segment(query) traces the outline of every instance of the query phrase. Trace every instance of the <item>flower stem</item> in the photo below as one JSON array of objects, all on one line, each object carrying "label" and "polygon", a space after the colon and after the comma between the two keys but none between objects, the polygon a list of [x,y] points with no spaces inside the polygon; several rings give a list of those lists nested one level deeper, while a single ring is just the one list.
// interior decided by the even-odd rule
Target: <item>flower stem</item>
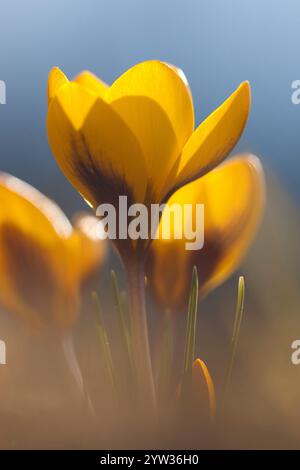
[{"label": "flower stem", "polygon": [[147,322],[146,314],[145,297],[144,268],[144,262],[140,260],[130,260],[126,265],[130,306],[131,335],[135,369],[137,377],[137,383],[141,404],[145,410],[144,405],[148,405],[148,412],[152,414],[156,407],[154,382],[152,368],[149,342]]}]

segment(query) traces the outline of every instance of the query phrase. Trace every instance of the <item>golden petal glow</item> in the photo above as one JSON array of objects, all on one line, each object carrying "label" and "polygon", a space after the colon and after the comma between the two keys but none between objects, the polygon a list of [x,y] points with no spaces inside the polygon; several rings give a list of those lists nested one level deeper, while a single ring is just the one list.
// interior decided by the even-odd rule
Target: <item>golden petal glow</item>
[{"label": "golden petal glow", "polygon": [[153,60],[140,63],[131,68],[118,78],[113,84],[109,90],[107,96],[107,101],[112,102],[122,98],[134,96],[143,96],[155,101],[161,107],[168,117],[173,128],[180,149],[182,148],[192,133],[194,128],[194,120],[193,105],[189,88],[184,75],[184,80],[178,69],[163,62]]},{"label": "golden petal glow", "polygon": [[103,98],[104,98],[106,93],[108,89],[108,85],[91,72],[87,71],[83,71],[75,77],[73,81],[77,83],[88,90],[94,93]]},{"label": "golden petal glow", "polygon": [[183,184],[203,175],[215,167],[224,160],[237,142],[245,126],[249,112],[250,106],[250,87],[248,82],[243,82],[231,96],[207,118],[202,122],[194,132],[186,144],[183,150],[178,170],[177,179],[175,186],[179,187]]},{"label": "golden petal glow", "polygon": [[143,201],[147,186],[148,180],[145,160],[139,144],[136,138],[127,125],[109,105],[100,99],[98,99],[81,129],[86,141],[89,145],[89,150],[92,157],[101,174],[105,175],[112,185],[111,191],[118,189],[117,194],[126,194],[126,186],[133,195],[134,200]]},{"label": "golden petal glow", "polygon": [[[252,155],[240,155],[209,174],[204,178],[205,188],[203,198],[206,209],[206,236],[213,246],[217,238],[217,243],[222,249],[222,255],[206,283],[205,290],[209,291],[222,282],[237,268],[253,239],[261,219],[265,203],[265,185],[263,169],[258,158]],[[204,246],[203,255],[205,250]]]},{"label": "golden petal glow", "polygon": [[50,102],[57,93],[61,87],[69,83],[68,79],[65,75],[58,67],[54,67],[50,72],[49,74],[48,83],[48,105]]},{"label": "golden petal glow", "polygon": [[111,194],[126,194],[125,190],[132,193],[137,199],[142,201],[146,190],[147,180],[146,166],[142,152],[136,139],[130,130],[115,111],[108,104],[95,94],[91,93],[76,83],[71,84],[62,88],[51,102],[48,111],[47,124],[49,143],[59,165],[64,173],[76,188],[90,204],[96,207],[102,202],[111,202],[110,198]]},{"label": "golden petal glow", "polygon": [[[17,222],[22,229],[28,233],[42,237],[46,240],[51,241],[59,236],[65,238],[69,237],[72,232],[72,227],[69,221],[65,215],[55,203],[29,184],[15,177],[5,173],[0,173],[0,198],[1,202],[0,219],[0,223],[9,221],[11,223]],[[33,219],[36,224],[31,224]]]},{"label": "golden petal glow", "polygon": [[160,200],[160,195],[166,183],[166,179],[180,152],[176,136],[171,123],[166,113],[160,105],[152,99],[144,96],[125,96],[111,103],[112,108],[121,116],[136,137],[139,143],[146,161],[148,178],[152,183],[152,192],[155,199]]},{"label": "golden petal glow", "polygon": [[83,87],[74,82],[69,82],[64,86],[59,88],[49,105],[48,114],[59,105],[61,108],[63,113],[67,117],[74,129],[78,131],[81,127],[89,112],[98,98],[96,94],[91,92]]},{"label": "golden petal glow", "polygon": [[[34,330],[41,330],[43,326],[43,321],[36,313],[34,309],[33,302],[36,306],[40,298],[36,298],[33,292],[32,284],[28,284],[29,276],[32,277],[32,282],[36,280],[35,276],[29,274],[29,268],[25,268],[25,263],[30,260],[23,255],[20,259],[20,252],[24,251],[25,255],[29,252],[32,256],[32,246],[29,236],[23,233],[13,225],[1,222],[0,227],[0,280],[1,284],[0,297],[1,306],[8,310],[17,314],[25,321],[29,323]],[[47,261],[43,257],[39,264],[42,271]],[[39,278],[41,281],[41,272],[39,272]],[[39,251],[35,258],[39,258]],[[45,293],[45,289],[41,290]],[[27,281],[25,285],[24,281]]]},{"label": "golden petal glow", "polygon": [[[59,208],[50,200],[28,184],[3,172],[0,176],[0,295],[0,305],[17,314],[30,324],[34,330],[39,331],[49,328],[62,331],[72,325],[78,313],[79,301],[79,285],[84,276],[88,274],[90,268],[100,261],[98,243],[91,251],[91,241],[87,235],[78,230],[74,231],[69,221]],[[83,251],[88,251],[87,261],[83,256]],[[103,246],[101,246],[102,254],[103,258]]]},{"label": "golden petal glow", "polygon": [[[183,208],[184,204],[204,204],[204,246],[201,250],[187,251],[185,247],[186,239],[178,240],[174,239],[175,226],[171,222],[171,240],[154,240],[150,249],[150,254],[148,258],[148,280],[156,298],[160,304],[177,310],[182,311],[187,302],[191,272],[194,265],[198,267],[200,295],[204,295],[225,280],[236,269],[252,240],[260,221],[265,201],[265,187],[263,171],[259,160],[251,155],[240,155],[228,161],[202,178],[187,185],[180,189],[169,199],[168,204],[180,204]],[[160,225],[168,223],[163,213]]]},{"label": "golden petal glow", "polygon": [[[87,70],[78,75],[73,82],[69,82],[57,68],[52,71],[49,78],[49,87],[51,98],[48,110],[47,125],[50,146],[63,172],[88,203],[95,208],[101,203],[112,203],[117,209],[119,195],[129,196],[129,204],[136,202],[148,204],[162,202],[177,189],[207,174],[224,160],[238,140],[246,123],[250,107],[250,85],[244,81],[231,96],[194,131],[194,115],[191,94],[187,81],[182,71],[172,65],[159,61],[151,60],[137,64],[124,73],[109,87]],[[133,247],[137,247],[138,243],[129,243]]]}]

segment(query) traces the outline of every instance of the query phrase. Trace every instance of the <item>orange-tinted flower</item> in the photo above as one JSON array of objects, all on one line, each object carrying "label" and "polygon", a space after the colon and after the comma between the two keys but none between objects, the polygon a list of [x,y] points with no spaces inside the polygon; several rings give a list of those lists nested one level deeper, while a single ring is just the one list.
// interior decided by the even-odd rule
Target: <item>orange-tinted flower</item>
[{"label": "orange-tinted flower", "polygon": [[79,310],[79,292],[80,284],[99,261],[103,259],[103,245],[97,241],[93,241],[89,235],[81,230],[73,228],[67,218],[54,202],[26,183],[12,176],[1,173],[0,179],[0,303],[7,309],[16,313],[31,325],[33,329],[40,331],[47,328],[63,331],[73,325]]},{"label": "orange-tinted flower", "polygon": [[[260,222],[264,205],[265,195],[265,187],[263,171],[259,160],[251,155],[240,155],[223,164],[200,179],[185,186],[176,192],[169,200],[168,204],[178,204],[182,207],[186,204],[193,204],[193,210],[192,217],[195,217],[195,204],[204,204],[204,245],[202,249],[196,250],[186,250],[186,238],[175,239],[175,234],[178,229],[175,225],[176,221],[170,221],[170,239],[161,239],[154,240],[151,246],[146,269],[148,282],[156,300],[162,307],[181,312],[186,310],[188,300],[189,286],[193,265],[197,267],[199,279],[199,292],[201,298],[230,276],[241,261],[252,240]],[[161,224],[168,222],[162,215]]]},{"label": "orange-tinted flower", "polygon": [[[220,163],[228,154],[239,138],[247,120],[250,104],[250,90],[248,82],[242,83],[230,97],[194,130],[194,114],[191,94],[184,73],[175,67],[159,61],[146,61],[131,68],[109,86],[89,72],[83,72],[71,82],[57,67],[50,72],[48,86],[48,104],[47,127],[50,146],[60,167],[70,181],[90,205],[96,208],[102,203],[111,203],[117,208],[119,195],[127,196],[129,205],[133,203],[143,203],[147,206],[164,201],[177,188],[205,174]],[[129,240],[125,243],[126,249],[136,245]]]}]

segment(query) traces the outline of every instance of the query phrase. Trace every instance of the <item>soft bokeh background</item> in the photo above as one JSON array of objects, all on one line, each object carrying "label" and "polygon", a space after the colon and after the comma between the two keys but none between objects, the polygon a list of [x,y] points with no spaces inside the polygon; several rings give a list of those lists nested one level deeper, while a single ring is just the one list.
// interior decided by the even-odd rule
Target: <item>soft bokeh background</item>
[{"label": "soft bokeh background", "polygon": [[[300,78],[298,47],[300,36],[300,4],[298,0],[242,0],[146,0],[70,0],[28,1],[0,0],[0,78],[7,84],[7,105],[0,105],[0,168],[29,182],[57,201],[69,215],[83,207],[82,201],[58,169],[49,149],[45,130],[47,74],[52,66],[58,65],[71,77],[83,69],[90,69],[110,83],[121,73],[136,62],[156,58],[173,63],[183,69],[190,83],[195,105],[197,123],[225,99],[242,80],[249,79],[252,89],[252,110],[248,126],[236,150],[253,152],[261,157],[268,175],[268,204],[263,226],[256,241],[239,273],[246,274],[247,302],[233,389],[230,426],[212,445],[223,447],[298,447],[300,437],[297,422],[299,418],[300,369],[290,363],[290,342],[300,337],[299,246],[300,107],[291,103],[291,82]],[[26,426],[36,422],[37,403],[56,406],[48,387],[56,373],[30,350],[31,339],[18,323],[3,313],[0,323],[0,337],[6,340],[8,348],[8,367],[0,367],[0,402],[9,437],[2,446],[78,446],[76,439],[70,441],[67,431],[60,436],[50,431],[29,437]],[[199,335],[199,352],[208,362],[219,386],[221,385],[234,309],[237,275],[211,295],[201,308]],[[84,365],[88,363],[89,334],[83,326],[78,338],[78,346]],[[10,420],[10,412],[18,415],[22,433],[18,437]],[[32,410],[34,418],[21,416],[24,408]],[[39,362],[40,381],[33,371],[35,362]]]}]

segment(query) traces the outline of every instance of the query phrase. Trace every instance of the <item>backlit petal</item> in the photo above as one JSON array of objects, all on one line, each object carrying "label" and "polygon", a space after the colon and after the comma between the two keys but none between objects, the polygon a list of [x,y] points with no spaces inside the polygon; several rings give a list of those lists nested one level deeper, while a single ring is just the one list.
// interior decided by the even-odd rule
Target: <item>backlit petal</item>
[{"label": "backlit petal", "polygon": [[92,93],[75,83],[70,83],[70,85],[63,87],[51,102],[48,111],[47,122],[48,136],[51,148],[62,170],[71,182],[89,203],[96,207],[102,202],[116,202],[111,200],[111,196],[127,195],[139,201],[143,201],[147,183],[146,169],[143,155],[136,139],[130,130],[116,112],[104,101],[97,95]]},{"label": "backlit petal", "polygon": [[193,215],[193,225],[195,229],[195,204],[204,204],[204,245],[202,249],[188,251],[186,247],[187,239],[174,239],[175,235],[183,226],[177,227],[174,221],[169,222],[166,211],[163,215],[160,224],[160,233],[163,224],[170,225],[171,238],[154,240],[151,246],[147,264],[149,284],[156,298],[159,303],[176,311],[182,312],[188,301],[189,281],[193,266],[196,265],[198,270],[200,294],[204,295],[225,280],[236,269],[252,240],[260,221],[263,210],[265,197],[265,187],[263,171],[259,160],[251,155],[239,155],[206,175],[202,178],[187,185],[175,192],[168,202],[169,205],[178,204],[183,208],[184,204],[192,204],[194,208]]},{"label": "backlit petal", "polygon": [[262,216],[265,200],[265,184],[263,170],[259,160],[251,155],[240,155],[207,175],[203,179],[203,185],[201,198],[205,206],[205,238],[204,247],[200,253],[199,266],[215,252],[215,258],[219,258],[203,286],[203,291],[209,291],[228,278],[240,263],[254,237]]},{"label": "backlit petal", "polygon": [[50,72],[49,74],[48,83],[48,105],[52,99],[57,93],[61,87],[69,83],[68,79],[65,75],[58,67],[54,67]]},{"label": "backlit petal", "polygon": [[40,238],[43,238],[46,242],[51,243],[59,237],[68,238],[72,232],[72,227],[68,219],[59,207],[55,203],[29,184],[11,175],[4,173],[0,173],[0,199],[1,203],[0,218],[0,224],[4,222],[17,223],[20,228],[26,232]]},{"label": "backlit petal", "polygon": [[16,313],[29,322],[34,329],[40,330],[46,325],[64,329],[72,323],[77,313],[77,296],[78,272],[72,263],[73,254],[69,247],[69,241],[72,236],[72,228],[68,220],[59,208],[51,201],[29,185],[18,179],[6,174],[0,174],[0,286],[0,303],[8,309]]},{"label": "backlit petal", "polygon": [[176,185],[178,187],[203,175],[215,167],[225,159],[237,142],[245,126],[249,112],[250,106],[250,87],[248,82],[243,82],[231,96],[207,118],[202,122],[194,132],[186,144],[183,150],[178,170]]},{"label": "backlit petal", "polygon": [[[189,88],[185,77],[182,71],[168,64],[158,61],[153,60],[140,63],[128,70],[115,81],[107,93],[107,101],[113,102],[122,98],[135,96],[146,97],[156,102],[166,114],[173,128],[179,148],[181,150],[192,133],[194,128],[194,117],[192,100]],[[153,158],[158,157],[153,154]],[[143,119],[142,113],[140,118]]]},{"label": "backlit petal", "polygon": [[140,145],[146,160],[148,177],[151,183],[151,195],[153,202],[159,201],[166,183],[166,179],[179,155],[180,151],[174,130],[170,121],[166,113],[160,105],[152,99],[144,96],[124,96],[111,103],[111,105],[116,112],[121,116],[136,137]]},{"label": "backlit petal", "polygon": [[76,76],[76,77],[72,80],[88,90],[94,93],[103,98],[109,88],[108,85],[91,72],[87,71],[82,71],[81,73]]}]

